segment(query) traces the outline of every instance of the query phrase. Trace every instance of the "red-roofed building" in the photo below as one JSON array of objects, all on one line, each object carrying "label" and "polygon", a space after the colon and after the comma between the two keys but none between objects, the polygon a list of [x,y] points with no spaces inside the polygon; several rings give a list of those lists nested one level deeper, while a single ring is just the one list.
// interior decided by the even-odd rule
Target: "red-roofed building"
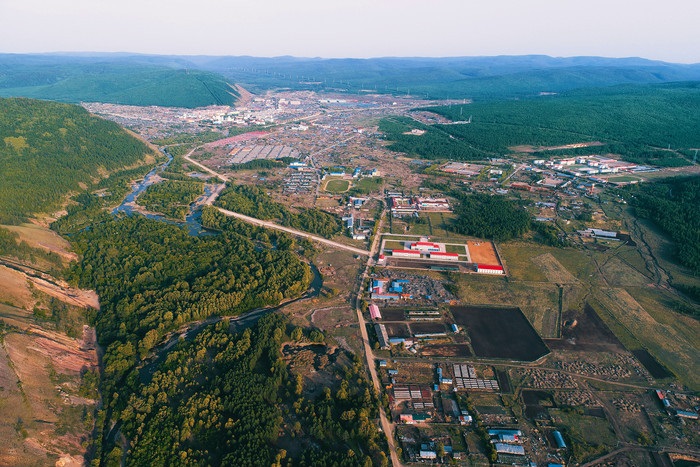
[{"label": "red-roofed building", "polygon": [[440,245],[430,242],[415,242],[410,244],[410,249],[415,250],[427,252],[440,251]]},{"label": "red-roofed building", "polygon": [[476,273],[488,274],[501,275],[505,273],[503,267],[494,265],[477,264]]},{"label": "red-roofed building", "polygon": [[381,319],[381,315],[378,306],[375,304],[370,304],[369,307],[369,311],[371,318],[375,320],[379,320]]}]

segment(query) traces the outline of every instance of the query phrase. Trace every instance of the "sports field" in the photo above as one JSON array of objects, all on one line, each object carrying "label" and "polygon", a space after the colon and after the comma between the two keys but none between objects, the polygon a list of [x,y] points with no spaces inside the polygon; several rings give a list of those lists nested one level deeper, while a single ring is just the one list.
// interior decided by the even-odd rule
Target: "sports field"
[{"label": "sports field", "polygon": [[473,241],[469,240],[467,244],[471,262],[482,264],[495,265],[501,265],[493,243],[489,241]]}]

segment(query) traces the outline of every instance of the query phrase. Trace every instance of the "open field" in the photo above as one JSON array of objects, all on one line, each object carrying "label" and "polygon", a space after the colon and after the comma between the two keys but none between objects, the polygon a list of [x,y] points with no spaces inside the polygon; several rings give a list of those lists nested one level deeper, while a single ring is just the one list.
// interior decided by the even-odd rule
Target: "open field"
[{"label": "open field", "polygon": [[508,267],[508,271],[511,279],[521,281],[531,281],[538,282],[547,281],[547,278],[540,268],[536,267],[532,260],[533,257],[548,251],[548,249],[519,242],[505,242],[498,245],[504,262]]},{"label": "open field", "polygon": [[525,361],[533,361],[547,354],[549,350],[519,308],[511,308],[469,305],[471,306],[452,306],[450,310],[458,324],[466,329],[471,339],[472,345],[477,356],[487,358],[500,358]]},{"label": "open field", "polygon": [[613,183],[633,183],[640,182],[642,179],[639,177],[637,177],[629,175],[623,175],[619,176],[615,176],[606,178],[608,182]]},{"label": "open field", "polygon": [[558,284],[563,284],[576,283],[577,279],[550,253],[546,253],[532,258],[532,262],[536,264],[543,272],[549,281]]},{"label": "open field", "polygon": [[475,241],[471,240],[467,242],[469,254],[472,262],[480,264],[495,265],[500,265],[500,262],[494,246],[492,242],[484,240],[482,241]]},{"label": "open field", "polygon": [[411,337],[411,333],[407,324],[403,323],[389,323],[384,326],[386,326],[387,332],[389,337],[396,337],[407,338]]},{"label": "open field", "polygon": [[440,237],[453,241],[465,238],[461,235],[449,230],[456,216],[455,214],[442,212],[430,212],[421,214],[428,217],[433,232],[433,236]]},{"label": "open field", "polygon": [[601,302],[601,308],[596,308],[601,313],[601,317],[630,351],[646,349],[650,354],[689,386],[696,389],[700,387],[700,360],[696,357],[700,351],[700,342],[697,338],[700,333],[700,323],[689,317],[673,313],[675,320],[657,320],[624,289],[616,288],[601,288],[595,297]]},{"label": "open field", "polygon": [[550,409],[549,413],[554,422],[573,444],[574,459],[579,462],[589,458],[593,458],[597,455],[610,450],[617,443],[617,439],[613,430],[609,422],[605,419],[587,415],[581,415],[574,411],[566,411],[558,409]]}]

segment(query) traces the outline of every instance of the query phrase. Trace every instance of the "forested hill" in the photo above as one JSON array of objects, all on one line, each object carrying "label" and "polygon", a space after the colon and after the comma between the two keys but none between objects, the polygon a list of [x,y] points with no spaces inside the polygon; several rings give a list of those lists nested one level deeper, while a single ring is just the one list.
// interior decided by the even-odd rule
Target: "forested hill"
[{"label": "forested hill", "polygon": [[[471,104],[435,107],[429,109],[454,121],[465,120],[471,115],[471,124],[453,125],[424,125],[412,119],[395,117],[382,120],[380,127],[387,139],[393,141],[391,149],[431,159],[448,159],[475,160],[498,156],[516,151],[518,145],[555,146],[586,142],[600,142],[605,145],[558,151],[547,150],[535,155],[545,158],[559,155],[613,153],[633,162],[665,166],[689,165],[694,151],[700,144],[700,137],[696,130],[700,125],[700,82],[688,82],[651,85],[629,85],[598,89],[579,90],[550,96],[540,96],[517,100],[481,102]],[[420,137],[406,133],[415,128],[427,131]]]},{"label": "forested hill", "polygon": [[0,99],[0,223],[19,223],[36,212],[49,212],[56,209],[65,201],[65,197],[69,192],[78,190],[108,172],[138,163],[151,151],[144,143],[129,135],[116,124],[91,115],[83,108],[73,105],[19,98]]},{"label": "forested hill", "polygon": [[211,105],[233,105],[238,97],[237,91],[221,76],[212,72],[193,69],[186,66],[164,61],[153,63],[136,58],[130,59],[71,57],[58,56],[0,55],[0,97],[28,97],[74,103],[85,102],[97,102],[144,106],[160,106],[193,108]]}]

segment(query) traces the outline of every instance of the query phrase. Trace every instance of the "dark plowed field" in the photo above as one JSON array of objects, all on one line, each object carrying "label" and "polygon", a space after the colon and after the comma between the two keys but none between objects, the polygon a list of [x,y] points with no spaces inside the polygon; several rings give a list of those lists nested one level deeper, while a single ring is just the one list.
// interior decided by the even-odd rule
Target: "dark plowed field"
[{"label": "dark plowed field", "polygon": [[427,345],[421,349],[421,356],[446,357],[471,357],[472,354],[467,344],[447,344],[445,345]]},{"label": "dark plowed field", "polygon": [[631,351],[633,354],[642,364],[649,372],[653,378],[658,379],[668,378],[673,376],[673,374],[661,364],[645,349]]},{"label": "dark plowed field", "polygon": [[[563,321],[567,324],[563,327],[561,340],[547,340],[552,348],[559,349],[574,350],[596,352],[619,352],[624,351],[624,347],[614,334],[600,318],[596,312],[587,302],[582,310],[569,310],[563,314]],[[576,321],[576,326],[571,325]]]},{"label": "dark plowed field", "polygon": [[441,333],[446,332],[445,324],[438,322],[422,322],[420,323],[411,323],[410,326],[411,331],[415,334],[426,334]]},{"label": "dark plowed field", "polygon": [[382,317],[382,321],[401,321],[405,320],[405,313],[403,308],[384,308],[380,310],[380,312]]},{"label": "dark plowed field", "polygon": [[451,308],[455,321],[466,329],[471,339],[472,346],[477,356],[487,358],[499,358],[511,360],[534,361],[550,352],[548,348],[518,307],[456,306]]},{"label": "dark plowed field", "polygon": [[412,337],[407,325],[402,323],[389,323],[385,325],[388,332],[387,333],[390,338],[393,337],[407,338]]}]

